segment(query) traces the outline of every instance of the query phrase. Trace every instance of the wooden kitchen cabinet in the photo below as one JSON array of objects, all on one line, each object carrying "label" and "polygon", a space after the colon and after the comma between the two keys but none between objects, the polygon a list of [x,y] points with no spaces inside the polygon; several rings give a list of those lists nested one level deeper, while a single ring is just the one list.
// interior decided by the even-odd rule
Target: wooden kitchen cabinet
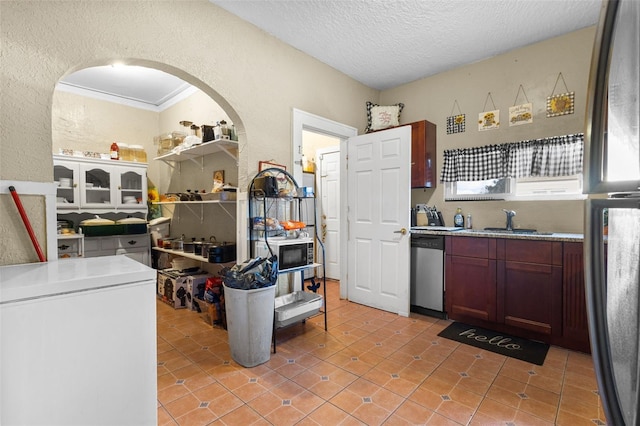
[{"label": "wooden kitchen cabinet", "polygon": [[497,239],[497,322],[510,328],[514,327],[526,331],[548,336],[560,336],[562,332],[562,242],[502,239]]},{"label": "wooden kitchen cabinet", "polygon": [[496,322],[496,240],[491,238],[461,238],[447,236],[445,242],[446,252],[445,269],[445,302],[448,315],[451,319],[463,321],[478,320],[485,322]]},{"label": "wooden kitchen cabinet", "polygon": [[411,161],[411,188],[435,188],[437,180],[436,174],[436,125],[426,120],[408,123],[412,128]]},{"label": "wooden kitchen cabinet", "polygon": [[584,275],[583,243],[579,242],[565,242],[563,252],[563,285],[562,289],[563,299],[562,313],[563,327],[563,333],[562,337],[566,347],[585,352],[590,352],[590,346]]}]

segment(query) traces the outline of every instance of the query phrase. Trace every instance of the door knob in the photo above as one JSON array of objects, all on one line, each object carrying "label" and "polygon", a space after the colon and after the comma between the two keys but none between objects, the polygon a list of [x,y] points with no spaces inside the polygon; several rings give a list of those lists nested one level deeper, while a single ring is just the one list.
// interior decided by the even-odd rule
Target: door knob
[{"label": "door knob", "polygon": [[395,233],[399,233],[403,235],[406,235],[407,233],[407,229],[405,228],[401,228],[400,230],[396,231],[393,232]]}]

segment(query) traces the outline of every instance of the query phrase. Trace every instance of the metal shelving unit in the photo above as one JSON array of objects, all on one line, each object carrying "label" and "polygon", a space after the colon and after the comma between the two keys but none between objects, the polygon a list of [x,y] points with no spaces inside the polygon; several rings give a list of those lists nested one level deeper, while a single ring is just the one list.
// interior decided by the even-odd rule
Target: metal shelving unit
[{"label": "metal shelving unit", "polygon": [[[276,168],[268,168],[258,173],[251,182],[249,189],[249,239],[251,257],[255,257],[254,243],[259,240],[264,239],[270,251],[269,240],[279,233],[287,232],[283,230],[267,230],[267,216],[271,210],[278,220],[301,219],[301,212],[300,201],[311,197],[298,197],[299,188],[294,178],[286,171]],[[313,241],[319,245],[322,257],[321,262],[317,262],[297,268],[288,269],[283,273],[292,274],[300,273],[302,287],[300,291],[292,291],[276,298],[273,331],[273,352],[276,353],[276,335],[277,329],[286,327],[316,315],[324,314],[324,327],[327,332],[326,297],[325,251],[324,245],[317,232],[318,227],[314,226]],[[323,268],[322,279],[323,296],[316,293],[318,286],[315,285],[315,278],[311,278],[312,286],[308,287],[312,292],[305,291],[305,280],[304,275],[306,270],[319,267]],[[256,180],[266,176],[274,176],[277,183],[277,192],[266,194],[264,190],[255,186]],[[263,217],[264,229],[256,229],[254,222],[255,217]],[[317,206],[314,198],[314,203],[313,213],[316,217]],[[260,206],[262,210],[261,215],[257,214]]]}]

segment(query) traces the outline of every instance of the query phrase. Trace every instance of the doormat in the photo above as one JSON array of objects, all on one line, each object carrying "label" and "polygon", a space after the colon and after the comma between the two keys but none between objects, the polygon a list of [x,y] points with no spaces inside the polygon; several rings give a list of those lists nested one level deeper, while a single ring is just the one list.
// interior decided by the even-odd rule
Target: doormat
[{"label": "doormat", "polygon": [[543,343],[521,338],[473,326],[458,322],[454,322],[437,335],[439,336],[485,350],[507,356],[538,365],[543,365],[547,353],[549,348],[548,344]]}]

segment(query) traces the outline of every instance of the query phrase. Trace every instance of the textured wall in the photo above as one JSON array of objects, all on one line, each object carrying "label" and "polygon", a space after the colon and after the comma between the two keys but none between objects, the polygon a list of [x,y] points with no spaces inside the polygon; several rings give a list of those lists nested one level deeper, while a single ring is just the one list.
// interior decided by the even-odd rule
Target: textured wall
[{"label": "textured wall", "polygon": [[[519,49],[479,62],[381,92],[381,103],[388,104],[402,102],[406,105],[401,116],[402,123],[425,119],[437,124],[438,178],[444,149],[478,146],[567,134],[584,132],[587,84],[595,31],[595,26]],[[536,228],[542,231],[582,233],[583,223],[583,201],[458,202],[444,202],[444,185],[438,185],[436,190],[412,190],[412,202],[438,206],[443,212],[447,224],[452,224],[456,206],[462,207],[465,214],[472,213],[474,227],[499,227],[505,224],[504,208],[516,210],[515,222],[522,228]],[[546,97],[551,95],[560,71],[570,91],[575,91],[575,114],[546,118]],[[478,114],[482,111],[489,91],[496,106],[500,111],[501,125],[497,130],[478,131],[477,122]],[[528,102],[522,92],[518,93],[520,84],[533,107],[533,123],[510,127],[508,121],[509,106]],[[446,135],[446,117],[459,112],[453,108],[456,99],[462,113],[466,114],[466,129],[464,133]],[[561,79],[556,89],[555,94],[566,92]],[[489,99],[485,110],[495,109]]]},{"label": "textured wall", "polygon": [[[249,178],[257,172],[258,160],[271,159],[291,166],[291,111],[294,107],[362,129],[365,125],[364,103],[368,100],[377,101],[379,93],[286,45],[205,0],[164,2],[30,1],[0,1],[0,22],[2,63],[0,109],[0,180],[52,181],[52,107],[55,84],[65,75],[89,66],[104,65],[115,59],[125,59],[129,64],[151,66],[175,75],[199,88],[221,106],[238,128],[240,140],[239,186],[245,188]],[[6,239],[7,244],[25,245],[19,234],[11,229],[1,228],[0,239]],[[32,261],[22,256],[9,258],[4,251],[0,254],[0,265]],[[44,223],[44,213],[35,209],[39,217],[31,218],[37,223]],[[3,205],[6,197],[0,195]]]}]

